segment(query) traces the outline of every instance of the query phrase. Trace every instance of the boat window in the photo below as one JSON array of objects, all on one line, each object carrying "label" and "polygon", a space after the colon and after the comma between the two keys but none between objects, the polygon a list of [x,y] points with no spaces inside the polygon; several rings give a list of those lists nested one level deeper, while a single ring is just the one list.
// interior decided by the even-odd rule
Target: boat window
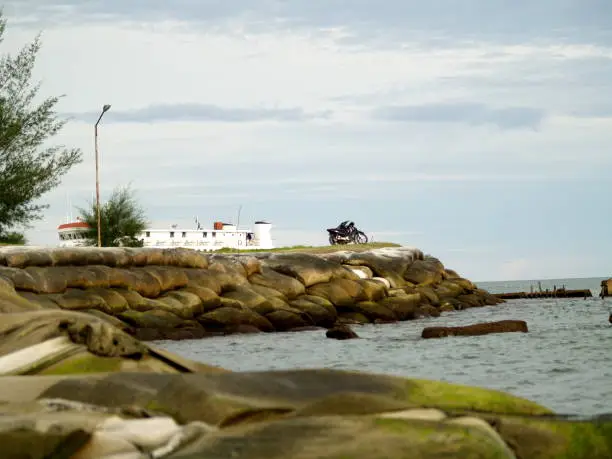
[{"label": "boat window", "polygon": [[173,238],[174,238],[174,232],[170,232],[170,237]]},{"label": "boat window", "polygon": [[148,231],[147,230],[146,235],[147,238],[150,237],[150,232]]},{"label": "boat window", "polygon": [[182,232],[182,233],[181,237],[184,238],[187,236],[186,232]]},{"label": "boat window", "polygon": [[211,235],[213,238],[216,237],[216,232],[212,232]]},{"label": "boat window", "polygon": [[207,236],[207,232],[203,232],[203,237],[206,238]]}]

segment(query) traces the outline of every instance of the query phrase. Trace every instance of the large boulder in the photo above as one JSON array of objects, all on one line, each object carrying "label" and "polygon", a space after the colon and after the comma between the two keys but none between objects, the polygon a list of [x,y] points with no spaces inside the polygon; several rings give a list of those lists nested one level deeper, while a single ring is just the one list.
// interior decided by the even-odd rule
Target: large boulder
[{"label": "large boulder", "polygon": [[394,289],[406,285],[404,274],[410,265],[415,261],[423,258],[423,253],[419,250],[415,248],[405,247],[389,247],[370,251],[362,252],[353,252],[347,251],[328,254],[324,255],[325,259],[352,266],[365,266],[371,270],[374,277],[378,277],[386,279]]},{"label": "large boulder", "polygon": [[273,325],[278,331],[288,331],[296,329],[302,329],[314,325],[314,318],[307,313],[301,311],[296,308],[289,307],[285,309],[278,309],[270,313],[265,316]]},{"label": "large boulder", "polygon": [[398,320],[398,317],[392,309],[382,304],[370,301],[362,301],[354,304],[350,306],[350,310],[357,313],[361,313],[371,321],[394,322]]},{"label": "large boulder", "polygon": [[312,301],[306,295],[289,302],[289,304],[292,308],[300,311],[308,316],[311,320],[312,324],[324,327],[331,327],[336,322],[338,315],[336,309],[332,308],[328,308],[322,305]]},{"label": "large boulder", "polygon": [[221,307],[201,315],[197,319],[207,330],[219,330],[229,332],[244,325],[252,326],[261,331],[268,332],[274,331],[275,328],[269,319],[247,308]]},{"label": "large boulder", "polygon": [[351,271],[345,268],[341,265],[327,260],[322,257],[314,255],[302,253],[278,253],[262,261],[264,265],[280,273],[293,277],[301,282],[305,287],[309,287],[313,285],[328,282],[334,278],[347,278],[355,280],[360,278]]},{"label": "large boulder", "polygon": [[417,284],[425,286],[440,283],[442,280],[442,276],[444,271],[444,267],[438,259],[431,257],[426,257],[422,260],[415,260],[404,273],[404,279],[414,284]]},{"label": "large boulder", "polygon": [[283,294],[287,299],[293,299],[305,293],[306,288],[303,283],[293,277],[278,272],[264,265],[261,269],[261,273],[254,274],[249,277],[250,283],[276,290]]},{"label": "large boulder", "polygon": [[413,294],[407,294],[403,296],[391,297],[385,298],[377,303],[387,308],[393,312],[397,319],[402,321],[415,319],[421,299],[420,294],[417,293]]},{"label": "large boulder", "polygon": [[350,305],[355,303],[356,299],[350,294],[342,283],[332,281],[330,282],[326,282],[315,284],[307,289],[307,294],[313,296],[318,296],[324,298],[337,307]]}]

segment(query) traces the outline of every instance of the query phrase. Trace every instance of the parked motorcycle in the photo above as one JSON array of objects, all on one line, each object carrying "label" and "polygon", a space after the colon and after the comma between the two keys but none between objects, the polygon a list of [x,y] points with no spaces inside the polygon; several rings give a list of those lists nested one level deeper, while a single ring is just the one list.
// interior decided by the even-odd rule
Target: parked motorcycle
[{"label": "parked motorcycle", "polygon": [[365,233],[357,229],[353,221],[342,221],[336,228],[328,228],[327,230],[329,234],[329,241],[331,245],[354,243],[357,244],[364,244],[368,242],[368,238]]}]

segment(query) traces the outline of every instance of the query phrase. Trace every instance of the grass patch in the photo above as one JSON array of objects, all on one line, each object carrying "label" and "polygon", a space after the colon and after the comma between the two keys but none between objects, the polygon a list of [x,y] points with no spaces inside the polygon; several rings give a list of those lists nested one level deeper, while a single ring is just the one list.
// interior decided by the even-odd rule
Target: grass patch
[{"label": "grass patch", "polygon": [[388,242],[371,242],[373,243],[359,244],[355,244],[320,246],[308,246],[300,245],[275,248],[266,250],[262,249],[243,249],[223,248],[215,251],[214,253],[252,253],[275,252],[319,253],[331,253],[339,251],[346,251],[361,252],[374,249],[386,247],[400,247],[400,244]]}]

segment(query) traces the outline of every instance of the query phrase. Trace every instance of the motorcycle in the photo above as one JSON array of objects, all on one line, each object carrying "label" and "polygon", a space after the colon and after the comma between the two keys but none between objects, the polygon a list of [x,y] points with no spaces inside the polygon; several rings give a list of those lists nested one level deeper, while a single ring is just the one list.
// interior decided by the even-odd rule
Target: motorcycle
[{"label": "motorcycle", "polygon": [[357,244],[364,244],[368,242],[368,238],[365,233],[357,229],[353,221],[343,221],[335,228],[328,228],[327,230],[329,234],[329,241],[331,245],[346,244],[352,243]]}]

